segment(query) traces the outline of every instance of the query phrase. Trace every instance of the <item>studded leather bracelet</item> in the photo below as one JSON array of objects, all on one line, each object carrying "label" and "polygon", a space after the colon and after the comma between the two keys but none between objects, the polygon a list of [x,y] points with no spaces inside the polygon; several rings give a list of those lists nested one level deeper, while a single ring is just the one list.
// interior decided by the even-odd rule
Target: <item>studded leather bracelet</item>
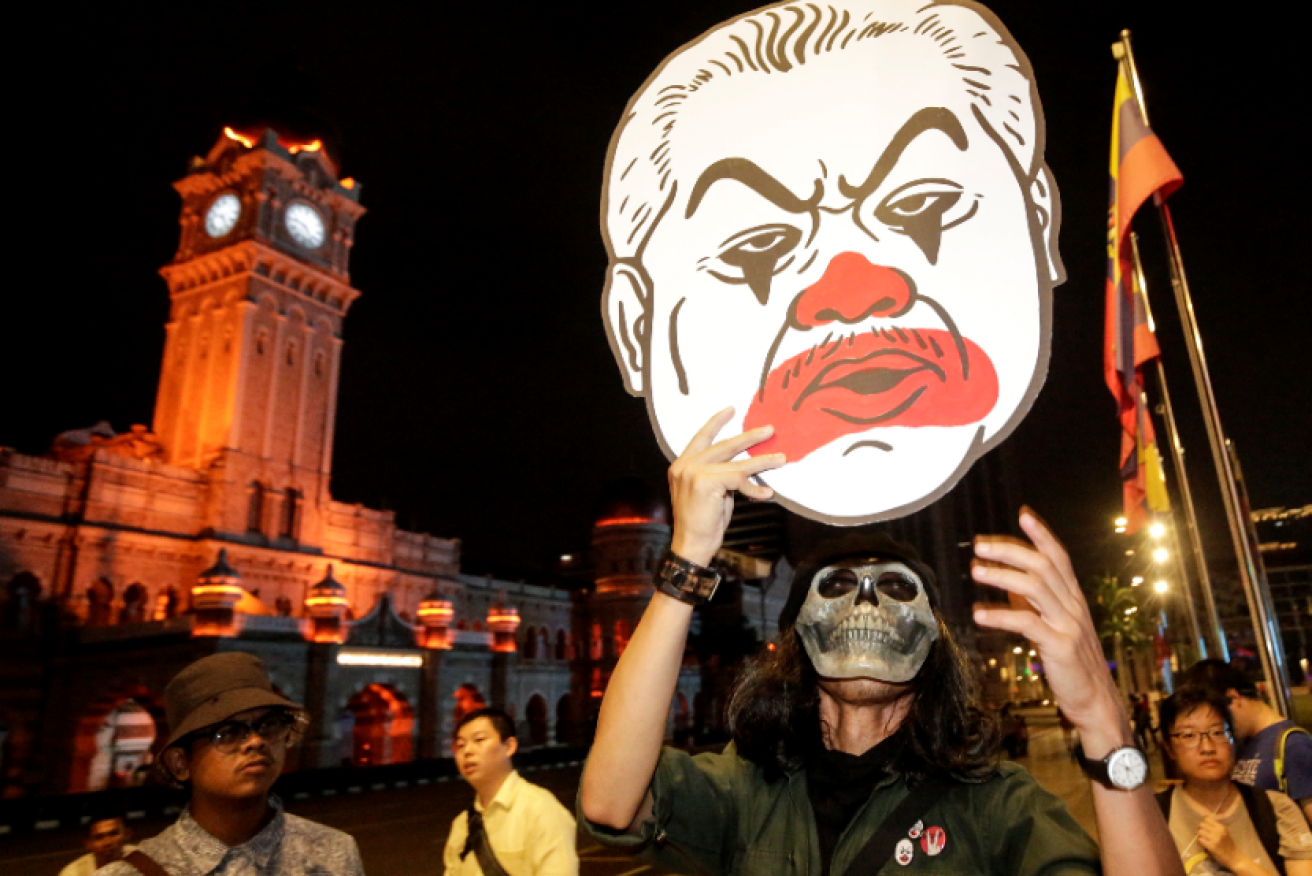
[{"label": "studded leather bracelet", "polygon": [[655,586],[665,594],[695,607],[704,604],[712,598],[721,579],[720,574],[714,570],[689,561],[666,549],[655,575]]}]

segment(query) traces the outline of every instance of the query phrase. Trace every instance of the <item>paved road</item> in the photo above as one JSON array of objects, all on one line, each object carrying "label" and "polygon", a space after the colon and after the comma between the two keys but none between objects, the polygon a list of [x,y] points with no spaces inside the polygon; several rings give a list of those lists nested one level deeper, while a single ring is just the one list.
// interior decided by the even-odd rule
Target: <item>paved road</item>
[{"label": "paved road", "polygon": [[[441,873],[441,855],[452,819],[469,802],[470,790],[462,782],[438,782],[430,785],[380,791],[363,790],[356,794],[286,801],[290,811],[351,833],[357,840],[369,876],[418,876]],[[1057,727],[1032,726],[1029,756],[1020,760],[1048,790],[1065,800],[1076,819],[1096,836],[1088,781],[1068,756]],[[54,876],[63,865],[82,853],[80,833],[69,830],[58,830],[20,837],[0,838],[0,871],[6,876]],[[580,836],[582,876],[654,876],[660,871],[600,847]],[[581,769],[575,765],[525,771],[526,778],[551,790],[572,811]],[[168,821],[146,819],[131,824],[138,837],[152,835],[165,826]],[[1155,751],[1151,757],[1153,780],[1162,778],[1160,760]]]}]

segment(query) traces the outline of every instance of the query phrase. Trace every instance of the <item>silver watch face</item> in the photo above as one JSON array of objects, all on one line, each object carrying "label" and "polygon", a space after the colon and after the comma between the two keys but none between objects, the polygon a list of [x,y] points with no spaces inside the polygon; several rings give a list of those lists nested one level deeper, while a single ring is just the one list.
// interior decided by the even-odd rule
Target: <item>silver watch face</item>
[{"label": "silver watch face", "polygon": [[1108,778],[1115,787],[1125,790],[1132,790],[1143,784],[1147,776],[1148,766],[1143,754],[1135,748],[1126,747],[1114,751],[1107,760]]}]

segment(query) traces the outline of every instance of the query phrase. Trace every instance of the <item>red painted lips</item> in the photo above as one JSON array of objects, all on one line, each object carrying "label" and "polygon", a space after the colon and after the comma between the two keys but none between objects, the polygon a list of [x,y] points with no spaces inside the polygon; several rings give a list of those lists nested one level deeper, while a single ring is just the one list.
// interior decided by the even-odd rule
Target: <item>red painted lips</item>
[{"label": "red painted lips", "polygon": [[768,375],[762,392],[755,397],[744,420],[744,430],[773,423],[776,435],[751,449],[751,456],[782,451],[792,463],[842,436],[882,426],[953,426],[970,424],[986,417],[998,400],[998,380],[993,364],[980,346],[963,337],[961,352],[953,335],[946,330],[894,328],[848,335],[799,354],[775,367]]}]

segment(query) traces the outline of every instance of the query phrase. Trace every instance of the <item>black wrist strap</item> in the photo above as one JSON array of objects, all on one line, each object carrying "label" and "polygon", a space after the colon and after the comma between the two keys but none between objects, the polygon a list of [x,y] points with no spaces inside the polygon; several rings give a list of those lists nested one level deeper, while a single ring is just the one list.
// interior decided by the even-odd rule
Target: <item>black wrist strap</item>
[{"label": "black wrist strap", "polygon": [[1082,745],[1077,743],[1074,751],[1077,763],[1088,778],[1106,787],[1113,788],[1106,763],[1102,760],[1089,759],[1083,749]]},{"label": "black wrist strap", "polygon": [[656,588],[665,594],[695,607],[704,604],[712,598],[718,586],[721,576],[714,569],[702,566],[683,558],[667,548],[657,569],[654,582]]},{"label": "black wrist strap", "polygon": [[900,839],[907,837],[911,827],[948,791],[954,780],[943,774],[934,774],[910,789],[909,794],[883,821],[872,837],[853,860],[844,876],[874,876],[892,856]]}]

